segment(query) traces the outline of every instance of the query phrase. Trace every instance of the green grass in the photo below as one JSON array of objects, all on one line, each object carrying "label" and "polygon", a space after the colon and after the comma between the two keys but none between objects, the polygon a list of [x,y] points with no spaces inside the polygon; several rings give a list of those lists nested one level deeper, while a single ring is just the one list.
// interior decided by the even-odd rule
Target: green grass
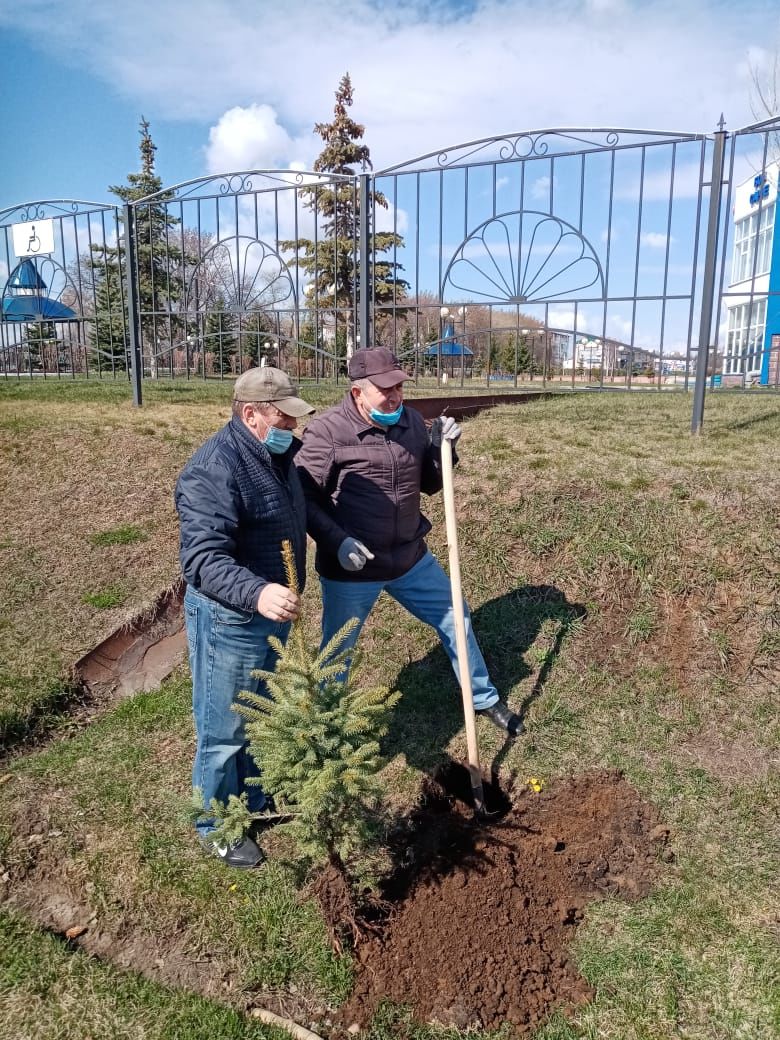
[{"label": "green grass", "polygon": [[[776,704],[780,621],[778,403],[768,395],[717,395],[708,400],[703,437],[689,437],[690,397],[645,394],[555,398],[520,408],[502,407],[465,423],[456,482],[463,578],[478,635],[493,677],[513,707],[526,707],[526,735],[507,752],[497,733],[480,728],[482,755],[509,776],[551,779],[605,766],[619,768],[658,808],[671,829],[675,863],[665,866],[661,887],[636,905],[610,901],[591,905],[575,947],[578,964],[597,992],[592,1004],[548,1021],[535,1040],[733,1040],[771,1040],[780,1026],[776,898],[779,723]],[[0,860],[23,904],[43,915],[37,886],[42,875],[124,950],[133,937],[139,962],[151,947],[210,958],[210,974],[231,984],[215,996],[239,1009],[251,993],[280,992],[299,1010],[318,1002],[337,1003],[350,988],[351,962],[333,956],[291,850],[280,845],[263,871],[237,877],[200,854],[187,821],[192,730],[187,677],[180,674],[155,691],[119,704],[88,728],[14,759],[0,788]],[[149,390],[172,401],[134,412],[125,399],[75,399],[9,396],[0,383],[0,423],[18,487],[3,520],[4,593],[12,608],[0,633],[13,709],[6,725],[34,710],[57,711],[56,681],[80,631],[95,637],[121,617],[118,606],[98,609],[81,600],[127,581],[126,609],[141,603],[176,574],[176,525],[169,494],[181,461],[226,417],[226,388],[194,387],[186,400],[159,385]],[[176,1036],[177,1015],[212,1021],[214,1037],[255,1036],[233,1011],[123,975],[17,920],[7,949],[0,1015],[44,1007],[66,1040],[102,1032],[121,1034],[134,1006],[149,1035]],[[466,752],[458,698],[448,665],[433,635],[383,596],[363,636],[365,680],[392,684],[404,692],[386,741],[388,797],[400,809],[414,797],[422,771]],[[457,1038],[457,1031],[414,1026],[401,1009],[385,1008],[368,1033],[372,1037]],[[44,405],[65,452],[35,472],[33,439]],[[65,512],[39,531],[46,499],[35,499],[35,476],[59,489]],[[149,533],[148,542],[93,546],[89,536],[127,526]],[[434,525],[429,544],[446,560],[442,505],[439,496],[423,503]],[[312,574],[304,602],[308,632],[316,640],[318,591]],[[94,472],[88,523],[68,503]],[[52,970],[22,952],[12,963],[13,948],[43,950]],[[164,1027],[145,1026],[156,1006]]]},{"label": "green grass", "polygon": [[147,540],[148,535],[138,527],[133,525],[121,525],[121,526],[106,530],[93,533],[89,539],[92,545],[100,547],[119,545],[128,545]]},{"label": "green grass", "polygon": [[121,605],[126,601],[127,595],[125,587],[122,583],[117,583],[92,593],[86,593],[82,598],[82,602],[99,610],[106,610]]},{"label": "green grass", "polygon": [[34,929],[19,914],[0,911],[0,1040],[70,1040],[84,1040],[88,1037],[169,1040],[281,1040],[289,1035],[283,1031],[265,1027],[219,1003],[153,982],[139,975],[123,972],[74,950],[54,936]]},{"label": "green grass", "polygon": [[[14,799],[61,785],[63,776],[72,778],[48,816],[47,833],[52,834],[46,854],[69,862],[77,874],[88,880],[89,902],[105,931],[137,930],[155,936],[164,956],[172,936],[182,935],[181,949],[200,949],[234,977],[233,987],[245,992],[255,987],[283,988],[293,983],[325,998],[343,997],[350,983],[349,959],[333,957],[322,922],[312,904],[298,898],[296,864],[275,861],[262,871],[239,875],[203,856],[190,825],[187,771],[181,769],[183,755],[191,737],[190,685],[183,676],[167,682],[160,689],[125,702],[85,730],[15,764],[13,780],[6,785]],[[28,853],[12,842],[3,859],[11,871],[24,870]],[[71,895],[76,906],[84,896],[76,889]]]}]

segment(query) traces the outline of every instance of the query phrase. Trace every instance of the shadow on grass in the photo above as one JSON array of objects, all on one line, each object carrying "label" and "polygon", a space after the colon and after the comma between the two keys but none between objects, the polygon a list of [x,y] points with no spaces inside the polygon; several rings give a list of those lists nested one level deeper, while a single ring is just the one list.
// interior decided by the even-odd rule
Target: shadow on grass
[{"label": "shadow on grass", "polygon": [[[568,631],[587,614],[583,605],[570,602],[558,588],[548,585],[524,585],[489,601],[472,612],[473,625],[493,682],[514,711],[524,714],[541,692],[554,666]],[[402,698],[394,713],[389,732],[383,743],[383,753],[389,757],[403,753],[411,766],[431,774],[446,759],[445,747],[464,724],[460,692],[448,660],[440,645],[420,660],[412,662],[401,669],[391,685],[402,693]],[[531,689],[520,704],[510,691],[533,673],[524,657],[542,636],[541,655],[541,666]],[[513,741],[508,738],[491,766],[495,774]]]},{"label": "shadow on grass", "polygon": [[780,417],[780,410],[775,410],[762,415],[756,416],[737,422],[725,423],[725,429],[730,430],[742,430]]},{"label": "shadow on grass", "polygon": [[[32,706],[26,705],[17,709],[10,707],[6,710],[0,709],[0,763],[4,762],[8,756],[43,740],[51,733],[68,713],[83,706],[85,697],[82,685],[68,678],[54,679],[42,686]],[[12,685],[17,681],[26,690],[31,683],[27,678],[14,679],[2,674],[0,682],[7,681]]]}]

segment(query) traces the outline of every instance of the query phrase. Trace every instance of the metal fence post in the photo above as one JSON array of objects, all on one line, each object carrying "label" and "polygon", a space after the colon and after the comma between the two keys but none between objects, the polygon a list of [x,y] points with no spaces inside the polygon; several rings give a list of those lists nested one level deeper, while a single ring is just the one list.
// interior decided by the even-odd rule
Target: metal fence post
[{"label": "metal fence post", "polygon": [[370,309],[371,288],[370,265],[370,227],[369,210],[371,194],[369,188],[371,177],[367,174],[361,174],[359,180],[359,294],[358,332],[360,339],[360,347],[366,348],[371,346],[370,322],[371,318]]},{"label": "metal fence post", "polygon": [[142,404],[142,370],[141,339],[138,310],[136,241],[135,236],[134,213],[131,206],[126,204],[124,208],[125,252],[125,268],[129,355],[133,393],[133,405],[139,408]]},{"label": "metal fence post", "polygon": [[716,253],[718,244],[725,145],[727,134],[723,129],[723,121],[721,116],[720,129],[714,135],[707,232],[697,359],[691,432],[698,435],[702,428],[713,308],[715,304]]}]

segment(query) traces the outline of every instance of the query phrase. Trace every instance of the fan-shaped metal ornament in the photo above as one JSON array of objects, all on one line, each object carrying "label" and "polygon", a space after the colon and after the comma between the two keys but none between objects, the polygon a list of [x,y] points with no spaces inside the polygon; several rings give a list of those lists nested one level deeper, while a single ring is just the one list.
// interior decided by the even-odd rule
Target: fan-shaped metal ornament
[{"label": "fan-shaped metal ornament", "polygon": [[442,296],[485,303],[516,304],[604,299],[604,280],[602,267],[591,244],[576,228],[556,216],[535,211],[526,210],[508,212],[489,219],[475,229],[456,251],[445,273],[442,285]]},{"label": "fan-shaped metal ornament", "polygon": [[286,264],[277,251],[261,240],[244,236],[234,236],[216,243],[207,251],[193,271],[188,283],[188,309],[203,310],[213,305],[220,296],[229,309],[242,311],[278,309],[283,306],[292,308],[296,306],[294,286]]}]

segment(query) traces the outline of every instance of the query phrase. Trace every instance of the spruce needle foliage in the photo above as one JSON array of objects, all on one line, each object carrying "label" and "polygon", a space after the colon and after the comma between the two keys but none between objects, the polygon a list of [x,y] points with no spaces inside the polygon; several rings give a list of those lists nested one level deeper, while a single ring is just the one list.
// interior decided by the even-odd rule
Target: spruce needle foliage
[{"label": "spruce needle foliage", "polygon": [[219,844],[233,845],[245,836],[256,817],[249,808],[246,792],[239,796],[229,795],[226,804],[213,798],[208,809],[204,808],[203,794],[201,788],[193,788],[191,816],[194,822],[204,819],[214,820],[217,824],[209,835],[209,840]]},{"label": "spruce needle foliage", "polygon": [[[350,651],[342,643],[359,622],[352,618],[318,653],[307,649],[302,621],[295,621],[286,645],[274,637],[268,640],[278,655],[275,670],[252,673],[266,684],[268,696],[242,691],[234,708],[246,719],[250,753],[262,769],[264,788],[296,808],[292,820],[284,827],[294,838],[304,856],[316,863],[326,859],[344,871],[355,856],[364,852],[372,839],[372,816],[381,799],[382,791],[377,775],[383,763],[379,741],[387,731],[390,714],[401,695],[386,688],[360,689],[353,682],[354,665],[349,662]],[[291,543],[283,542],[283,554],[289,587],[298,590]]]}]

